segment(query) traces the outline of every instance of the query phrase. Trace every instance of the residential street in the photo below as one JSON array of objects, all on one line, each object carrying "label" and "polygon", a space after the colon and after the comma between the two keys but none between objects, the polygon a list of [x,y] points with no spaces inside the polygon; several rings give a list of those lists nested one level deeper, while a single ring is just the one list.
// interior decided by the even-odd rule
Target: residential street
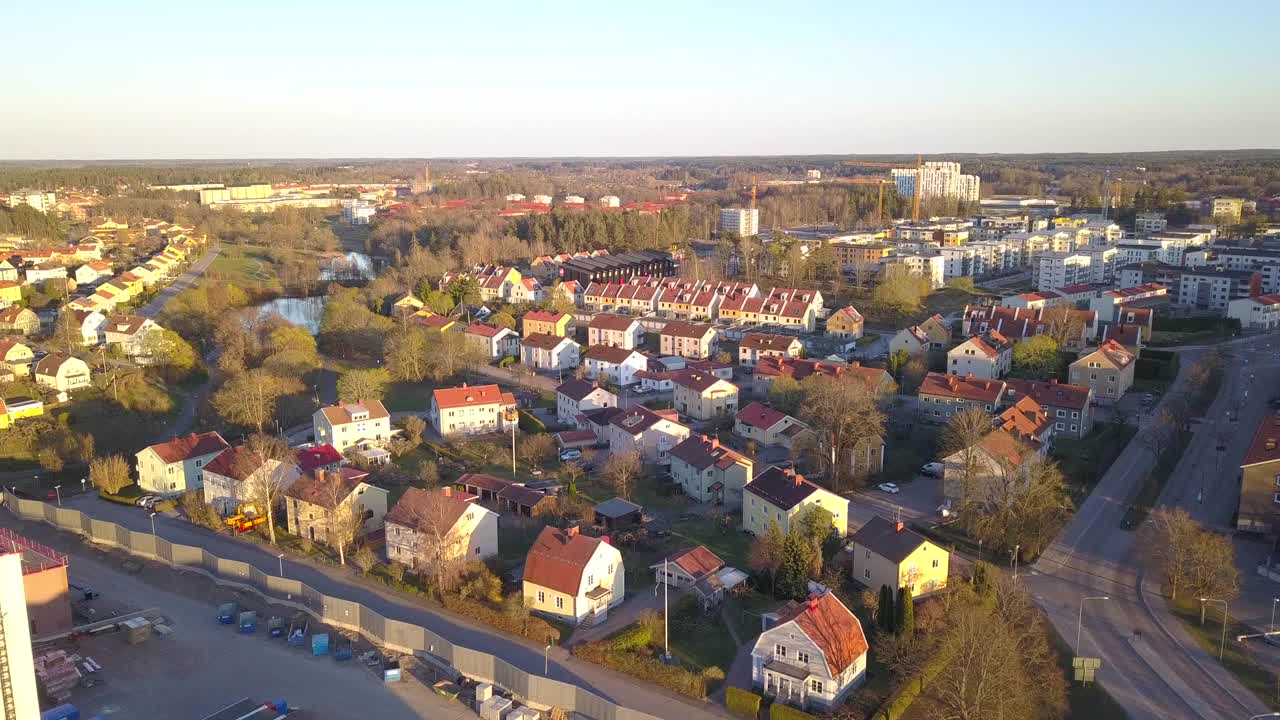
[{"label": "residential street", "polygon": [[[1134,719],[1186,717],[1215,718],[1247,717],[1268,710],[1187,635],[1167,609],[1156,579],[1145,575],[1135,534],[1119,527],[1128,503],[1154,460],[1136,437],[1111,467],[1059,537],[1034,566],[1020,576],[1066,640],[1074,641],[1083,597],[1109,596],[1084,605],[1080,655],[1102,659],[1097,678]],[[1280,362],[1268,345],[1276,340],[1274,335],[1243,338],[1216,346],[1229,355],[1219,395],[1201,422],[1193,422],[1194,437],[1161,496],[1160,505],[1185,508],[1203,522],[1224,529],[1228,527],[1237,502],[1236,468],[1266,407],[1266,393],[1247,393],[1247,386],[1273,388],[1280,377]],[[1208,348],[1180,347],[1182,372],[1173,387],[1178,390],[1185,385],[1185,370]],[[1228,441],[1219,470],[1215,436],[1225,431]],[[1244,402],[1238,424],[1226,417],[1237,402]]]},{"label": "residential street", "polygon": [[[349,570],[318,566],[285,558],[284,576],[299,580],[327,594],[359,602],[387,617],[422,625],[453,642],[501,657],[531,673],[540,673],[544,663],[543,646],[478,626],[435,608],[423,606],[390,591],[355,581]],[[691,720],[729,717],[721,707],[683,698],[606,669],[569,658],[564,650],[552,648],[550,677],[585,687],[621,705],[662,717],[678,716]],[[196,527],[179,518],[157,516],[156,529],[160,536],[174,542],[203,547],[217,556],[251,563],[265,572],[279,573],[279,560],[268,548]],[[91,493],[67,500],[63,505],[78,509],[95,518],[110,521],[136,531],[151,531],[148,513],[137,508],[106,502]]]},{"label": "residential street", "polygon": [[204,273],[217,257],[221,250],[220,243],[213,239],[206,249],[204,254],[181,275],[161,291],[158,295],[145,305],[137,309],[134,314],[144,317],[154,319],[158,316],[166,303],[179,293],[194,287],[198,279]]}]

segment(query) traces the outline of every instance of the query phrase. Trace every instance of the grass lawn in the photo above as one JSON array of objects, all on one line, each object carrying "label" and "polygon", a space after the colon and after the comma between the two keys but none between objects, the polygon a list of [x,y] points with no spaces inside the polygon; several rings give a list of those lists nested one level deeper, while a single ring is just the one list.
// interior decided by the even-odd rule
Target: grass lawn
[{"label": "grass lawn", "polygon": [[1054,441],[1053,457],[1058,463],[1069,485],[1077,505],[1085,498],[1136,433],[1136,429],[1129,425],[1106,424],[1098,423],[1087,437],[1077,439],[1063,437]]},{"label": "grass lawn", "polygon": [[704,545],[722,559],[728,565],[746,570],[752,536],[741,530],[738,522],[733,522],[729,527],[725,527],[707,518],[699,518],[693,520],[677,521],[672,524],[672,538],[676,539],[681,547],[696,545]]},{"label": "grass lawn", "polygon": [[535,523],[529,524],[504,524],[500,522],[498,532],[498,558],[504,571],[515,566],[524,561],[529,549],[543,527]]},{"label": "grass lawn", "polygon": [[[1280,710],[1280,703],[1276,699],[1276,677],[1256,662],[1242,643],[1234,641],[1235,635],[1256,632],[1253,628],[1232,620],[1227,627],[1227,640],[1221,664],[1255,695],[1265,705],[1272,710]],[[1198,602],[1186,603],[1169,603],[1169,608],[1198,645],[1216,658],[1220,647],[1222,635],[1222,607],[1220,603],[1212,603],[1207,607],[1204,626],[1200,624],[1200,606]]]},{"label": "grass lawn", "polygon": [[672,654],[686,664],[700,668],[716,666],[727,672],[737,652],[737,647],[718,613],[709,616],[701,612],[694,597],[684,597],[672,611],[669,632]]},{"label": "grass lawn", "polygon": [[876,333],[865,333],[862,337],[855,341],[855,345],[860,348],[874,343],[879,340],[880,335]]},{"label": "grass lawn", "polygon": [[219,275],[226,283],[236,285],[243,288],[252,288],[273,289],[279,291],[282,287],[279,279],[276,275],[266,246],[225,244],[209,268],[209,272]]},{"label": "grass lawn", "polygon": [[[70,413],[72,430],[94,435],[96,454],[121,453],[128,457],[134,456],[140,445],[148,445],[158,438],[171,434],[168,430],[174,414],[152,415],[127,411],[111,399],[109,394],[96,389],[80,391],[71,402],[53,410],[53,414]],[[181,405],[182,399],[171,394],[175,410]]]},{"label": "grass lawn", "polygon": [[782,604],[763,592],[752,590],[730,598],[726,601],[725,608],[726,614],[733,623],[741,641],[745,644],[751,644],[753,640],[761,631],[761,615],[774,610]]}]

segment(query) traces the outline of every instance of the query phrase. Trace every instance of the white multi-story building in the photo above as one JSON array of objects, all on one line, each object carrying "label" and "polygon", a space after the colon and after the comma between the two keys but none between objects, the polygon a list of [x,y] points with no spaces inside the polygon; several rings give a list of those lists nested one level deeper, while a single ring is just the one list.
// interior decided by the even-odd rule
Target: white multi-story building
[{"label": "white multi-story building", "polygon": [[971,242],[967,246],[974,251],[974,276],[983,276],[1000,273],[1018,267],[1020,263],[1020,258],[1016,247],[999,240]]},{"label": "white multi-story building", "polygon": [[580,205],[585,204],[585,198],[581,196],[575,195],[565,195],[563,202],[566,204],[571,204]]},{"label": "white multi-story building", "polygon": [[981,241],[990,240],[999,240],[1011,233],[1026,233],[1029,228],[1029,219],[1027,215],[1013,215],[1009,216],[977,216],[970,236],[975,240]]},{"label": "white multi-story building", "polygon": [[[5,669],[4,684],[0,687],[3,703],[0,707],[12,713],[11,717],[21,720],[35,720],[41,716],[38,690],[36,681],[31,640],[31,624],[28,617],[24,577],[26,570],[23,551],[6,543],[5,549],[0,551],[0,635],[5,643],[0,648],[0,666]],[[66,578],[63,574],[62,595],[66,598]]]},{"label": "white multi-story building", "polygon": [[917,174],[921,177],[921,199],[943,197],[975,202],[979,200],[980,180],[978,176],[961,174],[959,162],[927,162],[922,169],[912,168],[901,168],[891,170],[898,194],[903,197],[914,197]]},{"label": "white multi-story building", "polygon": [[1134,231],[1136,236],[1140,238],[1148,237],[1152,234],[1164,231],[1167,227],[1168,223],[1167,219],[1164,213],[1156,212],[1139,212],[1135,218]]},{"label": "white multi-story building", "polygon": [[1225,248],[1216,250],[1217,264],[1225,269],[1254,271],[1261,274],[1261,292],[1268,294],[1280,293],[1280,250],[1273,250],[1249,248]]},{"label": "white multi-story building", "polygon": [[1093,245],[1080,249],[1077,253],[1089,256],[1089,283],[1111,283],[1114,279],[1117,262],[1121,256],[1119,248],[1114,246],[1103,246]]},{"label": "white multi-story building", "polygon": [[1032,266],[1033,284],[1041,291],[1089,282],[1091,277],[1091,257],[1087,254],[1076,252],[1046,252],[1038,255]]},{"label": "white multi-story building", "polygon": [[620,206],[620,199],[618,196],[610,195],[599,197],[598,201],[601,207],[615,208]]},{"label": "white multi-story building", "polygon": [[368,225],[371,219],[376,213],[376,208],[370,203],[358,200],[343,200],[342,213],[344,221],[352,225]]},{"label": "white multi-story building", "polygon": [[1106,222],[1091,222],[1078,229],[1078,235],[1084,235],[1088,239],[1083,243],[1077,243],[1077,248],[1083,245],[1096,246],[1107,246],[1114,245],[1120,242],[1124,235],[1123,231],[1118,224]]},{"label": "white multi-story building", "polygon": [[7,207],[14,208],[25,205],[42,212],[49,212],[55,210],[56,200],[55,192],[49,192],[30,190],[20,190],[10,193]]},{"label": "white multi-story building", "polygon": [[721,208],[719,217],[720,231],[722,235],[726,233],[734,233],[741,237],[748,237],[758,235],[759,231],[759,210],[755,208]]},{"label": "white multi-story building", "polygon": [[945,273],[946,259],[937,251],[923,251],[921,252],[909,252],[892,255],[882,263],[882,267],[889,264],[901,264],[905,266],[912,272],[928,280],[932,290],[942,287],[945,283],[946,277]]},{"label": "white multi-story building", "polygon": [[956,278],[974,276],[975,253],[974,248],[967,244],[950,247],[943,247],[938,250],[944,260],[944,280],[949,281]]}]

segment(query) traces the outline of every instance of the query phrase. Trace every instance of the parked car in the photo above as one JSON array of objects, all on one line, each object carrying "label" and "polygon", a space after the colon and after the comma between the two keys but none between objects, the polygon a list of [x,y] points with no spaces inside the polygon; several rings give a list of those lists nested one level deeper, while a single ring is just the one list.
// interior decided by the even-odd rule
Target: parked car
[{"label": "parked car", "polygon": [[877,486],[882,491],[891,494],[895,494],[899,493],[900,489],[896,484],[892,483],[882,483]]},{"label": "parked car", "polygon": [[942,477],[944,470],[944,464],[940,462],[930,462],[923,465],[920,469],[920,474],[929,477]]},{"label": "parked car", "polygon": [[958,512],[952,508],[951,500],[946,500],[937,509],[938,514],[943,518],[947,518],[957,516]]},{"label": "parked car", "polygon": [[139,507],[148,508],[153,505],[159,499],[153,495],[143,495],[135,500],[135,505]]},{"label": "parked car", "polygon": [[559,456],[561,461],[570,461],[577,460],[582,458],[582,452],[577,449],[571,448],[562,451]]}]

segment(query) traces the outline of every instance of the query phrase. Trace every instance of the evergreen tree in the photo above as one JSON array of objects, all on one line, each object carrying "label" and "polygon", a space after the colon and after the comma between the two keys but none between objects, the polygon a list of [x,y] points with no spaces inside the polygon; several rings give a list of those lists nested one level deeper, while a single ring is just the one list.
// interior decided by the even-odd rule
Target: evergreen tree
[{"label": "evergreen tree", "polygon": [[895,634],[906,637],[914,634],[914,606],[912,594],[910,587],[903,586],[899,588],[895,607]]},{"label": "evergreen tree", "polygon": [[881,630],[891,633],[896,623],[896,618],[894,608],[894,598],[893,591],[886,585],[882,585],[880,590],[877,611],[877,619]]},{"label": "evergreen tree", "polygon": [[811,553],[811,547],[802,534],[793,531],[787,534],[783,547],[783,556],[777,572],[776,593],[779,597],[802,599],[807,595]]}]

